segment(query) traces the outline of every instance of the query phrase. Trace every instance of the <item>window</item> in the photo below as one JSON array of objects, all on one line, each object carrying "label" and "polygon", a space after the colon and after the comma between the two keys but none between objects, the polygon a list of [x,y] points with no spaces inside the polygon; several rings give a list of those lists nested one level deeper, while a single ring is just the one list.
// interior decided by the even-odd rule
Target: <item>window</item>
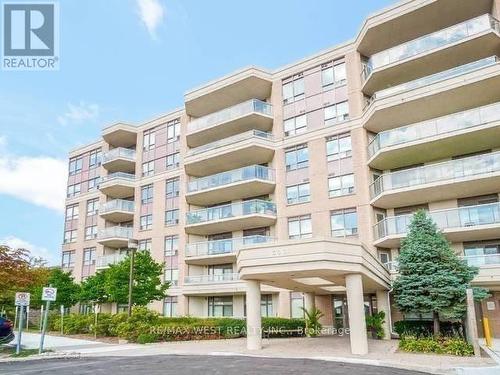
[{"label": "window", "polygon": [[341,121],[348,120],[349,114],[348,101],[343,101],[345,102],[338,103],[324,108],[324,115],[325,125],[328,126]]},{"label": "window", "polygon": [[287,204],[301,203],[310,201],[310,184],[308,183],[301,184],[290,186],[286,188],[287,196]]},{"label": "window", "polygon": [[178,168],[180,164],[179,158],[181,153],[177,152],[172,154],[167,155],[166,160],[166,170]]},{"label": "window", "polygon": [[307,129],[307,120],[306,113],[302,115],[298,116],[288,119],[284,121],[284,132],[285,136],[289,136],[302,133],[306,131]]},{"label": "window", "polygon": [[166,197],[167,199],[177,197],[179,196],[179,177],[175,178],[169,179],[166,182]]},{"label": "window", "polygon": [[164,255],[167,256],[172,256],[177,254],[178,252],[178,235],[172,235],[170,236],[166,236],[164,242]]},{"label": "window", "polygon": [[70,159],[69,164],[69,175],[73,175],[81,172],[82,171],[83,159],[81,156],[80,157],[72,158]]},{"label": "window", "polygon": [[289,238],[291,239],[308,238],[312,238],[312,234],[311,215],[302,215],[304,216],[293,217],[288,219],[288,226]]},{"label": "window", "polygon": [[261,295],[261,316],[266,317],[272,317],[273,315],[273,310],[272,295],[268,294],[264,295]]},{"label": "window", "polygon": [[62,268],[69,268],[74,267],[74,261],[75,251],[73,250],[69,251],[63,251],[62,254],[62,265],[61,263]]},{"label": "window", "polygon": [[128,304],[117,304],[117,312],[118,314],[122,313],[126,313],[128,310]]},{"label": "window", "polygon": [[333,237],[341,237],[352,236],[357,235],[357,213],[355,208],[348,209],[336,210],[331,212],[331,228]]},{"label": "window", "polygon": [[87,209],[86,207],[87,216],[89,216],[96,215],[98,212],[99,203],[99,199],[97,198],[86,201],[88,202],[87,203]]},{"label": "window", "polygon": [[155,146],[155,134],[154,130],[148,130],[144,132],[143,143],[143,150],[150,150],[154,148]]},{"label": "window", "polygon": [[379,251],[379,258],[382,264],[386,264],[390,262],[390,253],[387,251]]},{"label": "window", "polygon": [[343,85],[346,81],[346,71],[345,62],[332,66],[326,67],[322,69],[322,84],[324,88],[329,87],[333,85]]},{"label": "window", "polygon": [[215,297],[208,297],[208,315],[211,317],[229,317],[233,316],[233,296],[217,296]]},{"label": "window", "polygon": [[64,232],[64,243],[71,243],[76,241],[77,235],[77,230],[69,230]]},{"label": "window", "polygon": [[79,215],[79,206],[78,204],[74,204],[66,207],[66,211],[65,220],[67,221],[74,220],[78,219]]},{"label": "window", "polygon": [[177,268],[170,268],[172,269],[166,268],[165,270],[165,274],[164,281],[166,282],[170,282],[171,286],[176,286],[178,285],[179,275],[179,269]]},{"label": "window", "polygon": [[144,177],[149,176],[153,176],[154,174],[154,161],[150,161],[142,164],[142,176]]},{"label": "window", "polygon": [[88,182],[88,191],[94,190],[94,189],[98,187],[99,183],[99,181],[100,177],[94,177],[96,178],[89,179]]},{"label": "window", "polygon": [[355,190],[354,187],[354,174],[348,174],[341,176],[333,177],[329,177],[328,180],[329,193],[329,197],[334,197],[346,195],[353,194]]},{"label": "window", "polygon": [[152,214],[147,214],[149,215],[144,215],[140,217],[140,229],[143,230],[147,230],[152,229],[152,220],[153,222]]},{"label": "window", "polygon": [[97,237],[97,225],[95,225],[91,226],[85,227],[85,240],[89,240],[93,239]]},{"label": "window", "polygon": [[345,133],[326,138],[327,160],[330,161],[351,156],[352,152],[351,137],[349,133]]},{"label": "window", "polygon": [[177,225],[179,222],[179,209],[175,209],[171,210],[167,210],[165,213],[165,225],[170,226]]},{"label": "window", "polygon": [[500,240],[495,240],[491,241],[487,241],[475,243],[464,243],[464,254],[469,265],[478,267],[482,265],[489,264],[498,264],[500,257]]},{"label": "window", "polygon": [[141,251],[145,251],[150,252],[152,248],[152,240],[150,239],[143,239],[138,241],[138,250]]},{"label": "window", "polygon": [[153,184],[149,184],[141,187],[141,203],[143,204],[147,204],[152,202],[153,200]]},{"label": "window", "polygon": [[176,296],[166,296],[164,300],[164,304],[163,315],[166,317],[176,317],[177,315],[177,311],[178,297]]},{"label": "window", "polygon": [[302,145],[295,146],[290,148],[285,151],[285,156],[286,170],[289,171],[308,167],[308,162],[309,160],[307,143]]},{"label": "window", "polygon": [[167,123],[167,143],[171,143],[176,141],[179,140],[180,136],[180,121],[181,120],[177,119]]},{"label": "window", "polygon": [[67,196],[68,198],[73,197],[79,194],[80,194],[81,189],[81,185],[79,182],[78,184],[70,185],[68,186],[67,191]]},{"label": "window", "polygon": [[86,266],[95,265],[96,257],[95,258],[96,252],[96,248],[94,247],[90,248],[84,248],[83,253],[83,265]]},{"label": "window", "polygon": [[95,167],[101,165],[102,158],[102,154],[100,149],[98,149],[91,152],[89,158],[89,167]]},{"label": "window", "polygon": [[303,312],[304,304],[304,299],[302,293],[295,292],[291,292],[291,317],[294,318],[300,318],[300,319],[304,318],[304,310]]},{"label": "window", "polygon": [[304,79],[302,73],[292,77],[292,82],[284,83],[283,86],[283,100],[285,104],[293,102],[305,98],[304,89]]}]

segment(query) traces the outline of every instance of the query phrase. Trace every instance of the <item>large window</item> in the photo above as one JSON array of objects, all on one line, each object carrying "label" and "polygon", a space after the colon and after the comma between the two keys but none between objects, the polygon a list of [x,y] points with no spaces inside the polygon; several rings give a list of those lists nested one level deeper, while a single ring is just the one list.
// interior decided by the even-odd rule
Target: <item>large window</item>
[{"label": "large window", "polygon": [[285,150],[285,156],[286,170],[289,171],[308,167],[309,157],[307,144],[302,144],[289,148]]},{"label": "large window", "polygon": [[69,175],[73,175],[81,172],[82,170],[83,163],[83,159],[80,155],[80,157],[72,158],[70,159],[69,164]]},{"label": "large window", "polygon": [[144,215],[140,217],[140,229],[143,230],[147,230],[152,229],[153,218],[151,213],[147,215]]},{"label": "large window", "polygon": [[65,220],[68,221],[74,220],[78,219],[79,215],[79,205],[77,204],[73,204],[75,205],[70,205],[66,207],[66,211]]},{"label": "large window", "polygon": [[308,238],[312,237],[312,232],[311,215],[304,215],[302,216],[293,217],[288,219],[288,226],[289,238],[291,239]]},{"label": "large window", "polygon": [[341,134],[329,137],[326,140],[327,156],[327,160],[330,161],[351,156],[352,152],[351,137],[349,133]]},{"label": "large window", "polygon": [[352,236],[357,235],[357,213],[355,208],[351,208],[347,209],[337,210],[331,212],[331,229],[333,237],[341,237]]},{"label": "large window", "polygon": [[304,304],[304,299],[302,293],[295,292],[291,292],[291,317],[294,318],[300,318],[300,319],[304,318],[304,310],[303,312]]},{"label": "large window", "polygon": [[143,150],[147,151],[148,150],[153,149],[155,146],[155,134],[154,130],[147,130],[145,131],[144,132],[144,136],[143,141],[144,139],[143,146]]},{"label": "large window", "polygon": [[304,89],[304,79],[301,73],[293,77],[292,77],[290,82],[283,83],[283,100],[285,104],[289,103],[305,98]]},{"label": "large window", "polygon": [[173,256],[177,254],[178,252],[178,239],[179,241],[178,235],[171,235],[169,236],[165,236],[164,243],[164,255],[167,256]]},{"label": "large window", "polygon": [[138,250],[140,251],[144,251],[151,252],[152,246],[152,240],[150,239],[143,239],[138,241]]},{"label": "large window", "polygon": [[89,226],[85,227],[85,240],[91,240],[97,238],[97,225],[91,225],[93,226]]},{"label": "large window", "polygon": [[62,254],[62,262],[61,264],[62,268],[69,268],[74,267],[74,261],[75,251],[73,250],[69,251],[63,251]]},{"label": "large window", "polygon": [[328,88],[337,85],[341,85],[346,83],[346,71],[345,64],[343,61],[342,63],[322,68],[322,82],[323,88]]},{"label": "large window", "polygon": [[81,184],[79,183],[76,184],[67,186],[67,196],[68,198],[73,197],[79,194],[80,194],[81,188]]},{"label": "large window", "polygon": [[306,131],[307,129],[307,116],[308,115],[305,114],[298,116],[288,119],[284,121],[284,132],[285,136],[289,136],[302,133]]},{"label": "large window", "polygon": [[177,152],[175,153],[174,153],[167,155],[166,160],[166,170],[178,168],[180,164],[180,154],[181,153]]},{"label": "large window", "polygon": [[143,177],[152,176],[154,175],[154,161],[150,161],[142,164],[142,175]]},{"label": "large window", "polygon": [[178,224],[179,222],[179,209],[174,209],[172,210],[167,210],[165,213],[165,225],[168,226],[173,226]]},{"label": "large window", "polygon": [[467,263],[472,266],[480,266],[486,264],[500,264],[500,239],[475,243],[464,243],[464,254],[467,258]]},{"label": "large window", "polygon": [[166,296],[164,300],[164,304],[163,315],[166,317],[176,317],[177,315],[177,311],[178,297],[176,296]]},{"label": "large window", "polygon": [[264,294],[262,295],[261,296],[261,316],[266,317],[272,317],[273,315],[273,306],[272,295],[270,294]]},{"label": "large window", "polygon": [[166,180],[166,197],[167,199],[172,198],[174,198],[179,196],[179,177],[178,177]]},{"label": "large window", "polygon": [[147,204],[152,202],[153,200],[153,184],[149,184],[141,187],[141,203],[143,204]]},{"label": "large window", "polygon": [[325,125],[328,126],[338,122],[344,121],[349,118],[349,111],[348,102],[344,101],[324,108],[324,115]]},{"label": "large window", "polygon": [[233,316],[233,296],[216,296],[214,297],[208,297],[208,315],[212,317],[229,317]]},{"label": "large window", "polygon": [[176,141],[179,140],[180,136],[180,122],[179,118],[174,120],[167,123],[167,143],[171,143]]},{"label": "large window", "polygon": [[97,214],[98,213],[99,203],[99,199],[97,198],[93,199],[91,199],[87,201],[87,216],[92,216]]},{"label": "large window", "polygon": [[100,149],[98,149],[91,152],[89,158],[89,167],[92,168],[101,165],[102,158],[102,154]]},{"label": "large window", "polygon": [[76,241],[77,237],[77,231],[76,229],[74,230],[69,230],[65,231],[64,236],[64,243],[71,243]]},{"label": "large window", "polygon": [[336,197],[346,195],[353,194],[355,190],[354,185],[354,174],[348,174],[340,176],[333,177],[329,177],[328,180],[329,193],[329,197]]},{"label": "large window", "polygon": [[99,184],[100,177],[95,177],[93,178],[88,180],[88,191],[91,191],[97,188]]},{"label": "large window", "polygon": [[96,256],[96,248],[94,247],[90,248],[84,248],[83,255],[83,265],[86,266],[90,266],[95,264]]},{"label": "large window", "polygon": [[179,275],[179,269],[177,268],[167,268],[169,267],[173,267],[170,265],[165,265],[165,274],[164,278],[165,282],[170,282],[171,286],[176,286],[178,285]]},{"label": "large window", "polygon": [[310,201],[310,183],[304,183],[296,185],[286,187],[287,197],[287,203],[290,204],[301,203]]}]

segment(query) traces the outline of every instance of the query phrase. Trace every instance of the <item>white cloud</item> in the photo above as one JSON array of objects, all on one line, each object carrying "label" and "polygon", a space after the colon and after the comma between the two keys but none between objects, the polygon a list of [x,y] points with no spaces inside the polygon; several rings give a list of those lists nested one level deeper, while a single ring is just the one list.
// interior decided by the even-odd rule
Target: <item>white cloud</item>
[{"label": "white cloud", "polygon": [[0,244],[8,246],[12,248],[23,248],[29,250],[32,256],[36,257],[40,257],[47,261],[51,265],[55,265],[59,263],[58,255],[58,251],[51,251],[46,248],[39,246],[33,244],[29,242],[14,236],[7,236],[7,237],[0,239]]},{"label": "white cloud", "polygon": [[[55,210],[60,212],[64,210],[64,203],[66,191],[67,175],[67,163],[62,160],[54,158],[42,156],[37,157],[15,156],[4,152],[0,157],[0,194],[7,194],[33,204]],[[5,145],[5,138],[3,138],[3,145]]]},{"label": "white cloud", "polygon": [[78,104],[74,104],[70,103],[67,104],[67,112],[57,117],[58,122],[62,125],[66,125],[72,123],[79,124],[86,121],[93,121],[97,119],[99,115],[100,111],[99,105],[95,104],[89,104],[81,100]]},{"label": "white cloud", "polygon": [[163,6],[159,0],[136,0],[137,5],[139,9],[138,10],[139,17],[146,27],[150,35],[153,39],[157,39],[156,31],[158,27],[162,22],[165,16],[165,10]]}]

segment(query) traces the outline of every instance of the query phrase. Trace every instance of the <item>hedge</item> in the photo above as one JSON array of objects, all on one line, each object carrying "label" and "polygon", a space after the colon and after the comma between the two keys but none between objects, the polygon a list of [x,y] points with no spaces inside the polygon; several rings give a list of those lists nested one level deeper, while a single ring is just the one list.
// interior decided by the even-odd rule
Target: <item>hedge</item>
[{"label": "hedge", "polygon": [[[405,335],[409,335],[418,337],[422,337],[431,336],[433,333],[433,321],[413,320],[405,320],[401,321],[394,322],[394,328],[395,332],[401,336]],[[440,331],[441,335],[450,337],[457,336],[464,337],[464,330],[461,322],[443,321],[445,322],[440,322]]]}]

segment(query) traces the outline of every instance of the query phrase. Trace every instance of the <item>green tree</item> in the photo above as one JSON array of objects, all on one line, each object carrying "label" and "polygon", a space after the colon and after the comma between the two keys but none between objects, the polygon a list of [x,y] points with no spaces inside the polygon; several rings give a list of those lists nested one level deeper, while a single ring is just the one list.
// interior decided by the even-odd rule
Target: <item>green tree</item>
[{"label": "green tree", "polygon": [[395,301],[398,308],[404,313],[433,313],[434,334],[438,335],[440,330],[439,321],[439,316],[455,319],[461,318],[466,313],[466,291],[479,269],[467,265],[465,261],[457,257],[451,248],[449,243],[426,212],[422,210],[415,213],[409,226],[408,235],[402,242],[399,258],[399,275],[393,284]]},{"label": "green tree", "polygon": [[108,298],[105,287],[106,275],[106,270],[102,270],[104,271],[99,271],[94,275],[87,278],[81,285],[79,296],[79,301],[85,303],[95,303],[99,304],[107,302]]},{"label": "green tree", "polygon": [[57,288],[57,297],[56,301],[51,303],[51,308],[55,309],[61,306],[68,307],[74,306],[79,301],[80,286],[74,282],[74,279],[70,272],[65,272],[58,268],[50,269],[50,274],[45,284],[36,286],[33,291],[33,301],[35,306],[41,304],[42,287],[52,285],[52,287]]}]

